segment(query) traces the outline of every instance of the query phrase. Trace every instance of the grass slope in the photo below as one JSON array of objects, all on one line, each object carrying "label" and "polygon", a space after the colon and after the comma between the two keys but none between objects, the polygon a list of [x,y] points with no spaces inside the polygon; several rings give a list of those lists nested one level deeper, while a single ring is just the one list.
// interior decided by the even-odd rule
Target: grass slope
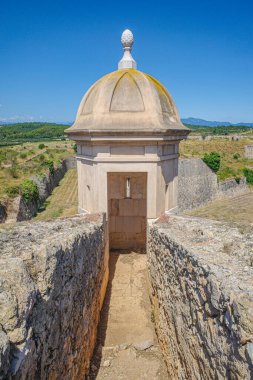
[{"label": "grass slope", "polygon": [[232,222],[245,225],[253,225],[253,192],[249,192],[251,193],[241,195],[236,197],[217,200],[190,212],[187,213],[188,215],[217,220],[224,221]]},{"label": "grass slope", "polygon": [[54,218],[71,216],[77,214],[77,169],[70,169],[65,175],[63,179],[60,182],[58,186],[54,189],[52,193],[48,198],[45,203],[45,210],[39,213],[33,220],[39,220],[54,219]]}]

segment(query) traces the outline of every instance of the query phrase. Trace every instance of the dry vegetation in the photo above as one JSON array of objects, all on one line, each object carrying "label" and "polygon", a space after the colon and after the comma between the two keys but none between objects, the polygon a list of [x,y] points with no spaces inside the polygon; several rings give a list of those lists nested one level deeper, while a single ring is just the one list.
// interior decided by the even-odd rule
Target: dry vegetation
[{"label": "dry vegetation", "polygon": [[243,168],[248,167],[253,169],[253,160],[245,159],[244,156],[244,145],[252,145],[253,143],[252,139],[245,138],[241,140],[235,141],[219,138],[220,139],[202,140],[204,141],[193,140],[189,140],[183,141],[180,145],[180,157],[198,157],[203,158],[205,153],[216,152],[220,153],[221,157],[221,165],[220,169],[217,174],[218,174],[219,179],[223,180],[227,178],[238,177],[243,176]]},{"label": "dry vegetation", "polygon": [[241,225],[253,225],[253,192],[245,194],[231,198],[217,200],[197,209],[187,213],[188,215],[200,217],[223,221],[233,222],[237,223]]}]

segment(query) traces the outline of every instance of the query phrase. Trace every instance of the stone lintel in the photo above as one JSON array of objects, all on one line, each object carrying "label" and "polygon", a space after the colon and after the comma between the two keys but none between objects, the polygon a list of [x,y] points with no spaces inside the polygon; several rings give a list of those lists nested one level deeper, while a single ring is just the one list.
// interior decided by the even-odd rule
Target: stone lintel
[{"label": "stone lintel", "polygon": [[167,160],[178,159],[179,155],[177,154],[170,154],[172,155],[160,156],[132,156],[128,155],[124,156],[112,156],[98,157],[90,156],[78,155],[76,156],[78,160],[87,161],[92,161],[97,163],[100,162],[133,162],[140,163],[144,162],[155,163],[161,162]]}]

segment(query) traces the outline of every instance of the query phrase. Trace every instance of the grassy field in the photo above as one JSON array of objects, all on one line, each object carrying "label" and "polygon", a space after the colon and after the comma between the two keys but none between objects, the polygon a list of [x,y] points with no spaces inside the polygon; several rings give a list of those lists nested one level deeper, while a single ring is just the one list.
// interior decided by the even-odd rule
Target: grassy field
[{"label": "grassy field", "polygon": [[77,214],[77,173],[76,169],[70,169],[66,174],[57,187],[53,191],[45,203],[45,210],[39,213],[33,220],[43,220],[52,219],[60,217],[66,217],[71,216]]},{"label": "grassy field", "polygon": [[246,138],[241,140],[235,141],[230,141],[225,139],[219,138],[221,139],[213,139],[205,141],[191,140],[186,140],[180,143],[180,157],[196,157],[203,158],[205,153],[209,153],[215,151],[221,154],[221,166],[217,174],[219,179],[222,180],[229,178],[241,176],[243,175],[243,168],[248,167],[252,169],[253,167],[253,160],[245,159],[244,156],[244,145],[253,145],[253,140]]},{"label": "grassy field", "polygon": [[223,221],[233,222],[242,225],[253,225],[253,192],[245,194],[231,198],[217,200],[197,209],[187,213],[187,215],[200,217]]},{"label": "grassy field", "polygon": [[39,175],[47,172],[48,168],[45,162],[53,161],[55,167],[59,164],[62,159],[74,155],[73,143],[69,141],[53,141],[51,142],[44,142],[43,145],[37,142],[30,143],[28,142],[23,144],[5,147],[0,147],[0,200],[6,193],[6,189],[14,186],[18,186],[26,179],[33,175]]}]

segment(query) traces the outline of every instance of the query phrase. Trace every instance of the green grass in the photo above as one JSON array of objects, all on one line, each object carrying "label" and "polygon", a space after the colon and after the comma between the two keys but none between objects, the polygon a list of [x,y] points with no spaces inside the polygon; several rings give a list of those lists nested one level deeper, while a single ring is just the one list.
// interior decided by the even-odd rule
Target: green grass
[{"label": "green grass", "polygon": [[229,178],[236,178],[244,175],[243,171],[245,167],[253,168],[253,160],[245,159],[244,156],[244,145],[253,145],[253,141],[245,136],[245,139],[234,141],[223,139],[221,138],[204,141],[194,140],[186,140],[180,143],[180,156],[188,158],[189,157],[194,157],[203,158],[206,153],[217,152],[221,155],[221,159],[220,167],[217,173],[219,179],[222,180]]},{"label": "green grass", "polygon": [[45,143],[45,147],[42,149],[39,148],[39,142],[21,144],[19,145],[4,147],[0,147],[0,201],[6,194],[6,188],[14,186],[20,186],[23,181],[34,175],[43,175],[49,171],[48,166],[44,164],[47,161],[53,161],[55,167],[60,163],[62,159],[72,156],[75,154],[73,147],[73,143],[69,141],[54,141]]}]

